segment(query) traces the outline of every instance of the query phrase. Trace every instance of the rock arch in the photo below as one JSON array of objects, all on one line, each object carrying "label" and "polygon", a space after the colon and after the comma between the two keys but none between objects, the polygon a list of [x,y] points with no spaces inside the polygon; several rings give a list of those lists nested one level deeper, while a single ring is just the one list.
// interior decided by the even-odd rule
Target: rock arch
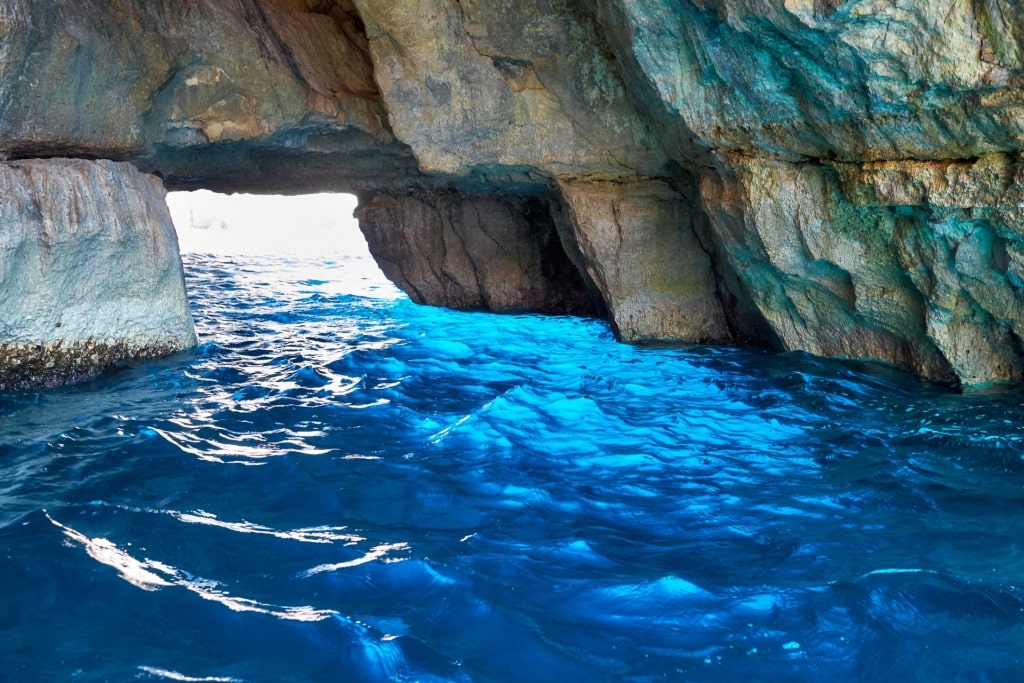
[{"label": "rock arch", "polygon": [[[167,189],[267,192],[348,191],[360,195],[362,224],[380,260],[402,286],[424,303],[512,310],[599,312],[625,341],[754,342],[830,355],[881,359],[938,378],[976,382],[1021,379],[1024,269],[1020,181],[1024,14],[1009,1],[941,2],[911,11],[894,2],[879,10],[866,0],[815,2],[724,0],[524,0],[194,0],[53,2],[10,0],[0,13],[0,168],[17,202],[1,196],[0,304],[26,308],[48,276],[10,278],[54,231],[70,236],[90,221],[111,231],[160,215],[155,205],[113,198],[128,187],[154,203],[153,177]],[[11,377],[14,359],[39,346],[63,358],[79,338],[39,336],[26,321],[8,316],[0,325],[0,376]],[[128,247],[118,253],[81,252],[79,267],[97,272],[145,257]],[[88,337],[118,349],[126,329],[114,322]],[[81,197],[80,213],[56,210],[70,196]],[[186,323],[171,346],[189,343]],[[12,189],[31,166],[33,181]],[[138,348],[167,349],[154,339]]]}]

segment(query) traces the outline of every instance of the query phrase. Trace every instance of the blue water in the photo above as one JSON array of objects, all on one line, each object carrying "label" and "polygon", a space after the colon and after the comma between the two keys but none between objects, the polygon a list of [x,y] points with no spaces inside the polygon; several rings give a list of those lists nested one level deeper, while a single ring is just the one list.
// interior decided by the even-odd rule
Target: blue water
[{"label": "blue water", "polygon": [[1024,409],[1017,389],[955,393],[885,368],[747,350],[640,348],[617,344],[600,321],[452,312],[415,306],[386,285],[348,277],[356,263],[190,256],[186,263],[202,345],[190,354],[124,368],[77,388],[0,396],[0,679],[7,681],[980,681],[1020,681],[1024,675]]}]

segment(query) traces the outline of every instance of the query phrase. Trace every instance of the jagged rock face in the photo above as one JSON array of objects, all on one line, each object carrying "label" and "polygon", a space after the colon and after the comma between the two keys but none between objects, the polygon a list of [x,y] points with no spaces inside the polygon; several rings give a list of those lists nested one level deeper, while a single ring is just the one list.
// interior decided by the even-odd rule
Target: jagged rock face
[{"label": "jagged rock face", "polygon": [[708,176],[702,188],[706,204],[724,207],[710,215],[721,251],[728,254],[745,286],[784,348],[801,349],[823,355],[882,359],[932,377],[979,383],[1024,378],[1024,348],[1020,340],[1024,310],[1024,249],[1018,166],[1002,157],[983,159],[975,163],[889,162],[863,165],[798,163],[734,158],[732,175]]},{"label": "jagged rock face", "polygon": [[96,161],[54,159],[0,163],[0,323],[0,390],[56,385],[88,378],[119,361],[164,355],[195,346],[196,337],[187,302],[177,241],[159,180],[139,173],[131,164]]},{"label": "jagged rock face", "polygon": [[906,159],[958,159],[990,152],[1019,150],[1024,98],[1021,82],[1024,38],[1024,7],[1013,0],[768,0],[598,0],[603,20],[618,54],[647,89],[703,147],[779,157],[855,160]]},{"label": "jagged rock face", "polygon": [[[0,148],[10,156],[91,155],[133,159],[188,172],[235,160],[239,183],[296,153],[344,157],[347,164],[321,162],[320,171],[363,160],[391,180],[418,167],[430,173],[528,176],[667,174],[666,165],[717,148],[772,156],[845,160],[958,159],[1019,149],[1024,100],[1020,86],[1024,55],[1024,8],[1009,0],[939,0],[927,3],[868,0],[598,0],[592,3],[573,0],[413,0],[399,4],[382,0],[211,0],[53,3],[39,0],[8,0],[0,11]],[[176,181],[224,182],[169,173]],[[671,118],[679,130],[665,130]]]},{"label": "jagged rock face", "polygon": [[[618,335],[629,340],[748,341],[836,356],[882,359],[936,378],[981,382],[1021,378],[1021,153],[1024,141],[1024,6],[1012,0],[459,0],[240,0],[42,2],[11,0],[0,5],[0,155],[16,158],[74,156],[128,160],[174,187],[276,191],[358,191],[365,200],[361,221],[384,268],[418,300],[443,306],[572,311],[584,292],[597,294]],[[550,272],[555,263],[575,265],[572,290]]]},{"label": "jagged rock face", "polygon": [[412,148],[422,169],[427,172],[488,177],[503,175],[546,178],[577,174],[612,177],[665,174],[668,161],[660,135],[630,101],[627,88],[613,56],[596,41],[601,31],[586,4],[563,0],[522,0],[518,2],[490,2],[478,0],[410,0],[399,4],[388,0],[356,0],[366,27],[377,78],[397,136]]},{"label": "jagged rock face", "polygon": [[[1020,378],[1023,370],[1015,320],[1021,301],[1015,278],[1013,212],[1021,200],[1005,190],[1014,173],[969,163],[944,161],[1020,149],[1024,109],[1020,86],[1023,12],[1011,3],[947,0],[937,3],[799,0],[781,2],[600,0],[592,5],[543,0],[520,3],[420,0],[408,8],[362,0],[370,47],[396,131],[427,169],[451,174],[540,173],[557,180],[587,272],[600,290],[615,329],[624,339],[711,340],[750,338],[819,354],[884,360],[937,378],[979,382]],[[671,160],[695,166],[702,177],[700,199],[670,191],[643,193],[637,187],[670,187],[628,175],[671,176],[671,186],[685,185],[685,174],[666,172]],[[579,47],[583,35],[597,46]],[[569,71],[555,56],[568,55]],[[921,159],[944,160],[930,168]]]}]

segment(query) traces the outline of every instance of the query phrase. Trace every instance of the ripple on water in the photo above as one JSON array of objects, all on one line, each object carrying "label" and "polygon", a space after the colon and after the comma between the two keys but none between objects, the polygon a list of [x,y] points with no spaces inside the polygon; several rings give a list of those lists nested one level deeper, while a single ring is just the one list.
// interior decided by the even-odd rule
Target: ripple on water
[{"label": "ripple on water", "polygon": [[186,256],[201,347],[173,358],[121,369],[80,387],[0,396],[0,645],[0,671],[14,680],[586,681],[1016,681],[1024,620],[1024,457],[1019,390],[995,389],[958,394],[882,367],[741,349],[633,347],[616,343],[604,323],[590,320],[462,313],[415,306],[384,283],[361,280],[353,291],[341,282],[350,264],[209,257]]}]

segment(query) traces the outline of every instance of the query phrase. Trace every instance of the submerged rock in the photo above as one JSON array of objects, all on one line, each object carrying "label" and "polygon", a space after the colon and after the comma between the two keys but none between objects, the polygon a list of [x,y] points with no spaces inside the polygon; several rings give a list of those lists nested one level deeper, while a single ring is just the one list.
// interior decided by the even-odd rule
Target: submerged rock
[{"label": "submerged rock", "polygon": [[0,171],[0,390],[59,385],[88,378],[121,361],[170,354],[196,345],[196,337],[187,301],[177,242],[159,179],[139,173],[131,164],[69,159],[1,163]]}]

